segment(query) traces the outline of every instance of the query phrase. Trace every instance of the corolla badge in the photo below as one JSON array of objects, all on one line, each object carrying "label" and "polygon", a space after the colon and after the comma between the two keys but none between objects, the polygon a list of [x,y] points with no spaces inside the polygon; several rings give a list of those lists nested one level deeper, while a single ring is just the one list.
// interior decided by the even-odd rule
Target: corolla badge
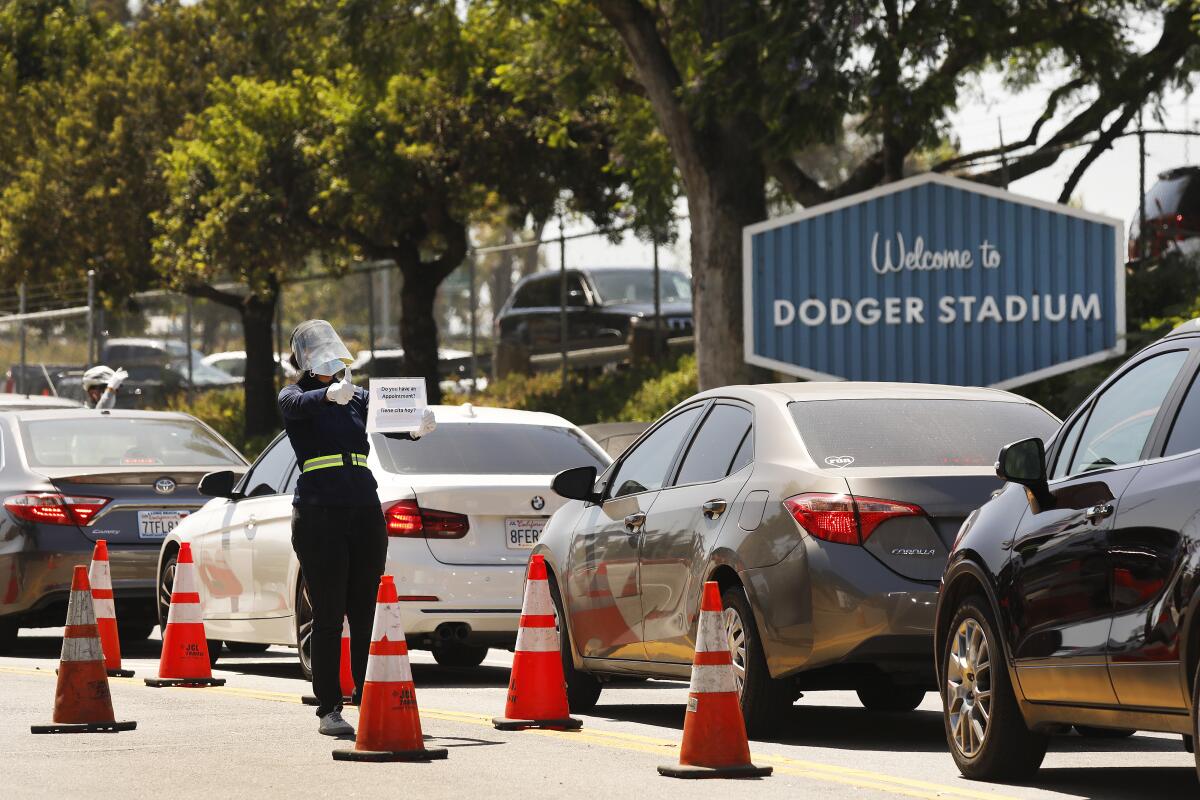
[{"label": "corolla badge", "polygon": [[855,460],[853,456],[829,456],[824,459],[824,461],[827,465],[835,467],[846,467],[852,465]]},{"label": "corolla badge", "polygon": [[157,480],[154,484],[154,489],[156,493],[164,495],[171,494],[176,490],[177,485],[175,481],[170,478],[164,477]]},{"label": "corolla badge", "polygon": [[536,511],[541,511],[545,506],[545,501],[543,497],[539,496],[534,496],[531,500],[531,507]]},{"label": "corolla badge", "polygon": [[931,558],[936,556],[936,548],[897,547],[890,552],[894,556],[903,556],[914,557]]}]

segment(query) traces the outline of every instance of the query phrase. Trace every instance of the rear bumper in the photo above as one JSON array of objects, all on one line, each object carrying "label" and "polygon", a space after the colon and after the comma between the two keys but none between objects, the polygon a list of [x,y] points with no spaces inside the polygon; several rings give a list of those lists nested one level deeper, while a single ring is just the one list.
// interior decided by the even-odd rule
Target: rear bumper
[{"label": "rear bumper", "polygon": [[[889,570],[863,548],[823,542],[808,536],[781,562],[770,567],[747,570],[742,575],[759,626],[770,673],[776,677],[787,677],[835,666],[849,689],[858,681],[849,665],[860,665],[863,671],[886,672],[898,681],[933,684],[933,635],[938,586],[906,579]],[[812,674],[813,684],[825,679]]]},{"label": "rear bumper", "polygon": [[[54,627],[63,626],[74,566],[90,564],[93,544],[72,528],[48,533],[44,525],[38,531],[41,548],[9,548],[17,539],[0,544],[0,618],[15,620],[23,627]],[[132,616],[152,618],[158,553],[157,546],[125,547],[114,545],[108,550],[118,619]],[[33,535],[19,534],[25,545],[33,545]]]},{"label": "rear bumper", "polygon": [[391,542],[385,571],[394,577],[401,604],[403,623],[410,642],[415,646],[431,646],[439,641],[448,629],[441,626],[467,625],[469,630],[463,642],[510,648],[515,642],[523,597],[524,566],[469,566],[441,564],[426,549],[423,556],[401,542]]}]

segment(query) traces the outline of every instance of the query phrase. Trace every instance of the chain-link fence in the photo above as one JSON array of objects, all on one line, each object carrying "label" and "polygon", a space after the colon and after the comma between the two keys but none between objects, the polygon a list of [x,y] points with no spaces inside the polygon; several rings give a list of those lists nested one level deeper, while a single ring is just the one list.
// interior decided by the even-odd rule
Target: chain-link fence
[{"label": "chain-link fence", "polygon": [[[610,282],[603,292],[591,275],[619,240],[620,231],[588,231],[520,242],[520,234],[509,230],[498,235],[499,244],[474,247],[463,265],[443,282],[436,303],[443,392],[468,393],[482,389],[491,375],[567,369],[597,369],[672,349],[690,348],[691,323],[690,290],[676,269],[653,270],[659,252],[672,267],[681,260],[677,252],[646,245],[628,245],[617,253],[628,265],[606,273],[625,275],[624,285]],[[111,297],[91,278],[77,287],[29,283],[0,298],[0,360],[5,392],[82,399],[81,376],[86,367],[99,363],[130,372],[119,406],[165,408],[173,398],[240,384],[246,361],[239,311],[211,300],[167,291],[147,291],[127,297]],[[276,310],[274,332],[281,381],[290,373],[286,363],[289,332],[302,321],[316,316],[331,321],[356,357],[355,375],[398,375],[404,372],[400,335],[400,294],[404,278],[393,263],[360,264],[348,273],[300,275],[283,284]],[[237,293],[237,285],[219,287]]]}]

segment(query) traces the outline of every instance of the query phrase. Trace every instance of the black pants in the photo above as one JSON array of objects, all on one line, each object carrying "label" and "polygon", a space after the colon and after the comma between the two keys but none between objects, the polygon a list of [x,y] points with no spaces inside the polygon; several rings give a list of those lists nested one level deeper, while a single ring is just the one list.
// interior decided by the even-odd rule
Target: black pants
[{"label": "black pants", "polygon": [[387,547],[386,525],[380,506],[328,506],[300,505],[293,509],[292,544],[299,560],[303,577],[307,585],[312,608],[311,659],[313,690],[319,704],[316,714],[322,716],[343,707],[339,676],[341,634],[344,616],[348,617],[350,630],[351,670],[359,695],[364,684],[371,639],[377,589],[385,567]]}]

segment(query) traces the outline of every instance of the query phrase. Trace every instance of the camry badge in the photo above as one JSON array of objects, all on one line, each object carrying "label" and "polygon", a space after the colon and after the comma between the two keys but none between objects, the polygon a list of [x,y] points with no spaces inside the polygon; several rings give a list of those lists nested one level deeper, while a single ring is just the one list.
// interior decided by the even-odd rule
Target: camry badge
[{"label": "camry badge", "polygon": [[536,511],[540,511],[544,509],[545,505],[545,501],[543,497],[539,496],[534,496],[531,501],[531,507]]},{"label": "camry badge", "polygon": [[154,488],[156,493],[164,495],[171,494],[176,490],[177,483],[170,478],[164,477],[157,480],[154,484]]}]

